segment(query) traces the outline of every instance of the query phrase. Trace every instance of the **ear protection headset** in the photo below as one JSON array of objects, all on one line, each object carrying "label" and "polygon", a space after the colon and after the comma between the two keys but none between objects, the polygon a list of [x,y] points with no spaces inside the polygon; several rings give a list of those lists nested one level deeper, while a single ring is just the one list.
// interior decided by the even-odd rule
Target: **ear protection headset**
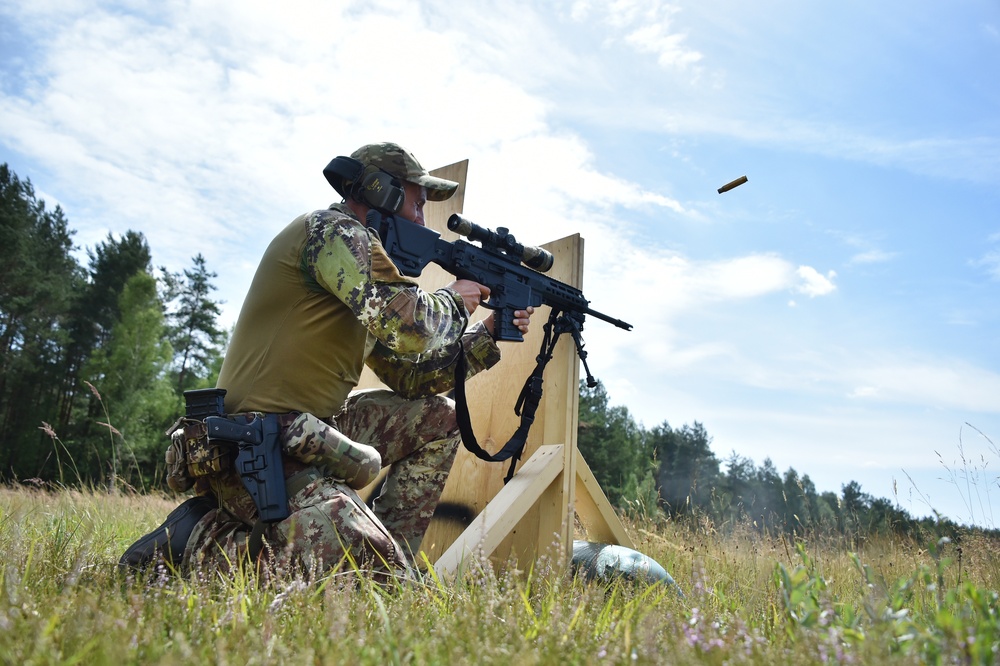
[{"label": "ear protection headset", "polygon": [[396,214],[403,205],[405,195],[401,181],[396,177],[375,166],[366,166],[361,162],[350,157],[338,156],[333,159],[322,172],[333,188],[345,199],[351,199],[388,215]]}]

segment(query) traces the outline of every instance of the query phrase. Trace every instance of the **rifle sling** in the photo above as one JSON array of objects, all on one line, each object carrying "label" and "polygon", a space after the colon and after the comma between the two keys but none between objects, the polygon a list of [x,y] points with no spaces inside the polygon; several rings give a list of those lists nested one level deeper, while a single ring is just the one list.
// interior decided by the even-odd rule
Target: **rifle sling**
[{"label": "rifle sling", "polygon": [[534,421],[536,412],[542,396],[544,368],[551,359],[553,350],[561,332],[558,328],[553,337],[552,328],[559,312],[553,308],[548,322],[544,326],[544,334],[535,369],[526,380],[514,408],[515,414],[521,417],[520,425],[502,449],[495,454],[490,454],[479,445],[473,430],[466,397],[465,386],[467,363],[464,352],[461,346],[456,365],[455,388],[456,416],[463,443],[468,451],[484,461],[493,462],[501,462],[510,459],[511,463],[504,481],[505,485],[512,478],[517,464],[522,456],[529,430]]}]

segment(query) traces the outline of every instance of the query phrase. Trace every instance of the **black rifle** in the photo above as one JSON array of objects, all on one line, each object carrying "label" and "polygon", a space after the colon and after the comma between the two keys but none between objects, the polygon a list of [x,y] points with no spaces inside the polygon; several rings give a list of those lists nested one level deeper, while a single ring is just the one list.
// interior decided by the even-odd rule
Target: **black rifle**
[{"label": "black rifle", "polygon": [[544,271],[552,267],[552,255],[543,249],[520,245],[506,228],[498,228],[496,232],[477,225],[455,214],[448,219],[448,228],[481,243],[481,247],[462,240],[446,241],[435,231],[407,220],[372,209],[367,213],[366,224],[378,231],[387,253],[404,276],[417,277],[429,263],[435,263],[460,279],[471,280],[490,288],[490,297],[480,305],[494,311],[493,325],[495,340],[523,342],[521,331],[513,323],[515,311],[544,304],[550,306],[551,312],[535,371],[526,381],[515,407],[515,413],[521,417],[521,425],[503,450],[492,456],[480,448],[474,437],[465,403],[464,382],[466,368],[464,354],[459,354],[456,370],[456,395],[459,408],[459,422],[464,443],[469,450],[482,459],[496,462],[513,458],[506,480],[511,478],[542,394],[542,373],[561,332],[570,332],[586,373],[588,387],[598,384],[589,371],[581,335],[585,315],[591,315],[625,330],[632,330],[630,324],[593,310],[580,290],[526,266],[522,262]]},{"label": "black rifle", "polygon": [[503,341],[524,341],[521,332],[513,323],[514,311],[547,304],[554,310],[576,317],[582,327],[583,315],[591,315],[625,330],[632,330],[630,324],[591,309],[588,301],[580,290],[525,266],[522,261],[545,271],[552,266],[552,255],[542,249],[520,245],[505,227],[494,231],[479,226],[455,214],[448,219],[450,229],[481,243],[482,247],[460,240],[450,242],[442,239],[436,231],[395,216],[385,216],[373,210],[368,213],[367,223],[379,231],[386,251],[402,274],[412,277],[419,276],[426,265],[433,262],[460,279],[471,280],[490,288],[490,297],[481,306],[494,310],[494,338]]}]

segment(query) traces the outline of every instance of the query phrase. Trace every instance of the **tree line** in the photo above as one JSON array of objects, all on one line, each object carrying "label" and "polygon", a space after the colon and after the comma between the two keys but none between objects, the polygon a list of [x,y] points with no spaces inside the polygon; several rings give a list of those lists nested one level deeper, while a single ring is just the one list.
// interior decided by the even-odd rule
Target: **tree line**
[{"label": "tree line", "polygon": [[28,180],[22,180],[5,164],[0,165],[0,475],[7,480],[35,480],[82,484],[114,485],[120,482],[148,489],[162,472],[164,431],[183,411],[183,390],[214,385],[224,346],[225,333],[218,328],[219,302],[211,298],[213,277],[200,253],[193,258],[191,268],[179,273],[153,269],[150,247],[142,234],[131,230],[117,238],[112,235],[86,251],[86,266],[74,257],[73,232],[61,207],[49,211]]},{"label": "tree line", "polygon": [[769,458],[759,464],[734,452],[721,461],[710,448],[712,440],[701,423],[672,428],[666,421],[648,430],[637,424],[625,406],[611,406],[606,390],[600,382],[591,388],[580,382],[578,446],[613,506],[649,518],[708,519],[714,527],[749,525],[760,532],[793,535],[816,534],[840,534],[853,539],[876,533],[909,535],[936,534],[958,537],[958,525],[945,517],[917,519],[887,499],[872,497],[854,480],[843,485],[839,495],[831,491],[819,492],[808,475],[791,468],[781,474]]},{"label": "tree line", "polygon": [[[162,486],[164,432],[183,411],[183,391],[215,385],[227,337],[217,324],[220,302],[212,298],[214,277],[201,254],[194,255],[190,268],[178,273],[153,268],[150,248],[142,234],[131,230],[117,238],[112,235],[86,251],[86,266],[74,258],[73,231],[60,207],[48,211],[28,180],[21,180],[3,163],[0,172],[0,480],[114,487],[119,482],[142,490]],[[653,517],[708,517],[715,525],[750,524],[759,530],[801,533],[816,530],[853,534],[877,532],[914,533],[929,526],[888,501],[868,495],[853,481],[843,485],[841,494],[818,492],[810,478],[790,468],[781,475],[769,459],[759,466],[734,452],[721,462],[712,451],[710,437],[701,423],[674,428],[665,422],[649,430],[637,424],[626,407],[611,406],[605,387],[580,385],[578,446],[614,506]]]}]

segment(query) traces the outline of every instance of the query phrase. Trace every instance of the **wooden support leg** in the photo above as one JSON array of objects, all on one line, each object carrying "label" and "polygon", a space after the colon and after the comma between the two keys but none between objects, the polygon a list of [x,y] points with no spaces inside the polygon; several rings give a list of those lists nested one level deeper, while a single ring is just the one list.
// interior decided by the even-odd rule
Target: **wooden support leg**
[{"label": "wooden support leg", "polygon": [[434,565],[436,572],[452,574],[458,573],[464,561],[473,556],[489,556],[510,533],[559,476],[563,470],[563,445],[546,445],[539,448],[535,453],[489,503],[460,536],[442,555]]},{"label": "wooden support leg", "polygon": [[[464,561],[473,556],[489,557],[511,533],[528,512],[539,504],[548,493],[554,492],[561,483],[564,470],[563,445],[547,445],[540,448],[443,554],[433,566],[439,574],[454,574],[459,572]],[[634,549],[634,544],[581,454],[575,451],[575,507],[589,540],[619,545]],[[572,553],[571,542],[559,549]],[[563,511],[563,521],[569,521],[568,511]]]}]

